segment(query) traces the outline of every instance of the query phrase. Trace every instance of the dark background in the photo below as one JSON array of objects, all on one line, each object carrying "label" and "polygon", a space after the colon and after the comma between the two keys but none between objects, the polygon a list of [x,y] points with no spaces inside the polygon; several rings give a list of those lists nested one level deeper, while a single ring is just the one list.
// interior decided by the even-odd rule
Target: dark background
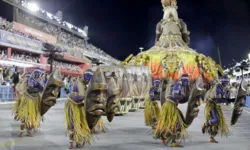
[{"label": "dark background", "polygon": [[[35,0],[39,5],[42,8],[54,14],[60,9],[63,13],[63,19],[79,27],[89,26],[89,32],[90,42],[92,43],[114,57],[120,60],[124,60],[130,53],[137,54],[139,51],[139,47],[143,47],[148,50],[154,44],[155,36],[155,27],[157,23],[162,17],[163,13],[160,0]],[[218,62],[217,46],[220,48],[223,66],[228,65],[233,63],[233,58],[237,61],[247,58],[247,54],[250,53],[250,0],[178,0],[179,11],[179,18],[182,18],[187,23],[189,31],[191,32],[191,42],[190,47],[213,58]],[[1,1],[0,4],[0,15],[8,19],[8,20],[12,18],[12,7]]]}]

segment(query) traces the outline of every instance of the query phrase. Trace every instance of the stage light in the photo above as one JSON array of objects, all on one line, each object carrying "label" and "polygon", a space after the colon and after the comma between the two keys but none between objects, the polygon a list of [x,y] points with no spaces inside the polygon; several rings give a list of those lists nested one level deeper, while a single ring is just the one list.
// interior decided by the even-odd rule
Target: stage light
[{"label": "stage light", "polygon": [[35,3],[29,3],[28,2],[27,7],[30,11],[35,12],[39,10],[39,8],[37,4]]}]

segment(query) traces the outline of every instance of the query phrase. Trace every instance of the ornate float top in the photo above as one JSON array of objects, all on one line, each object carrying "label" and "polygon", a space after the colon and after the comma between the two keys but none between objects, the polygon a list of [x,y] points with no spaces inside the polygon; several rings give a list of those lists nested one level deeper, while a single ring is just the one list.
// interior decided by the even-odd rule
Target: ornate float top
[{"label": "ornate float top", "polygon": [[198,53],[194,50],[188,47],[190,40],[189,36],[190,32],[188,31],[187,26],[183,20],[178,18],[177,5],[177,0],[161,0],[164,10],[163,19],[157,24],[156,29],[156,38],[154,46],[148,50],[140,53],[134,57],[130,55],[122,64],[129,65],[144,65],[149,67],[153,78],[165,78],[173,80],[177,80],[184,74],[188,74],[190,80],[196,80],[200,75],[205,79],[203,80],[211,81],[218,78],[218,71],[223,74],[221,67],[212,59],[202,54]]}]

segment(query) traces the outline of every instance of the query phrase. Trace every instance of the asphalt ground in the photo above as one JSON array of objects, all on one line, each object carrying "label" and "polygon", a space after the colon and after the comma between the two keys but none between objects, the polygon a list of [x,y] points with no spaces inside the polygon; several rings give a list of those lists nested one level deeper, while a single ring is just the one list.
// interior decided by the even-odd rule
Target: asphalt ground
[{"label": "asphalt ground", "polygon": [[[22,138],[18,137],[19,131],[19,122],[13,120],[13,116],[11,110],[11,106],[14,104],[6,104],[0,105],[0,150],[68,150],[68,137],[66,137],[66,124],[63,111],[64,103],[63,101],[59,101],[45,116],[46,120],[41,125],[40,131],[34,134],[33,137],[24,137]],[[136,112],[131,112],[123,116],[116,116],[111,124],[109,123],[105,117],[103,117],[105,124],[109,131],[105,133],[95,136],[95,141],[90,145],[86,146],[81,149],[90,150],[159,150],[174,149],[163,145],[159,140],[154,140],[150,134],[150,127],[145,127],[144,122],[143,109]],[[204,122],[204,106],[200,106],[200,113],[193,123],[187,130],[188,136],[184,144],[184,149],[191,150],[220,150],[224,149],[229,150],[250,150],[250,109],[245,109],[243,114],[236,125],[234,127],[230,127],[232,134],[228,137],[215,137],[219,144],[209,143],[208,140],[209,136],[201,134],[201,127]],[[224,113],[229,123],[231,116],[232,108],[223,106]],[[180,109],[185,113],[186,109],[186,105],[179,105]]]}]

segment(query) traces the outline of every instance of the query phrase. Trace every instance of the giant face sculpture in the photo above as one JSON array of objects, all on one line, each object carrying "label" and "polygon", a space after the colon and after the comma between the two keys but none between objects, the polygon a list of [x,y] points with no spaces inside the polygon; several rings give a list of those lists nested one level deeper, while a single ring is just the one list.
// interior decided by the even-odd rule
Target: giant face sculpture
[{"label": "giant face sculpture", "polygon": [[111,77],[108,82],[107,85],[108,83],[108,95],[106,107],[106,113],[108,121],[111,122],[113,120],[115,113],[119,111],[118,99],[117,95],[118,95],[120,90],[113,77]]},{"label": "giant face sculpture", "polygon": [[41,105],[41,116],[43,116],[51,107],[55,105],[57,97],[58,97],[59,91],[62,86],[63,86],[63,82],[60,74],[58,70],[55,70],[50,76],[44,88],[44,90],[42,94]]},{"label": "giant face sculpture", "polygon": [[247,92],[247,81],[243,78],[241,82],[240,86],[238,90],[237,96],[235,102],[233,111],[231,119],[231,125],[235,125],[238,120],[238,119],[241,115],[243,110],[243,108],[245,105],[246,98]]},{"label": "giant face sculpture", "polygon": [[91,130],[97,123],[101,116],[105,114],[105,105],[107,98],[107,86],[103,73],[99,67],[94,73],[93,77],[90,81],[87,91],[85,107],[86,113],[86,117],[88,124],[88,125]]},{"label": "giant face sculpture", "polygon": [[188,102],[188,106],[186,114],[186,122],[185,122],[187,126],[190,126],[194,119],[194,118],[198,116],[199,111],[198,107],[200,106],[200,98],[204,96],[205,92],[205,90],[203,80],[201,76],[200,75],[196,81],[195,85],[192,89],[189,96]]},{"label": "giant face sculpture", "polygon": [[113,120],[115,113],[119,111],[118,99],[117,95],[119,94],[119,87],[114,79],[118,77],[117,76],[115,72],[119,68],[117,68],[114,66],[106,66],[105,68],[105,72],[104,72],[107,85],[108,85],[108,93],[107,102],[105,106],[105,110],[108,121],[111,122]]}]

